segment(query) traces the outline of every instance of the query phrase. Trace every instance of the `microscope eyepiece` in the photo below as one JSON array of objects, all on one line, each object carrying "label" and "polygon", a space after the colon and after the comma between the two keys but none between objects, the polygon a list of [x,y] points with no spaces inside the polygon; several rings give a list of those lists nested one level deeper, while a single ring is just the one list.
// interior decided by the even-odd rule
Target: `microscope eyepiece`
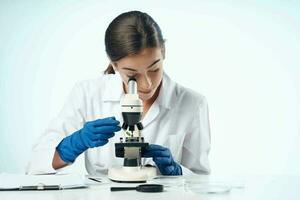
[{"label": "microscope eyepiece", "polygon": [[134,77],[130,77],[128,81],[128,93],[131,94],[137,94],[137,83],[135,78]]},{"label": "microscope eyepiece", "polygon": [[128,83],[133,80],[134,81],[136,81],[136,78],[135,77],[131,77],[128,79]]}]

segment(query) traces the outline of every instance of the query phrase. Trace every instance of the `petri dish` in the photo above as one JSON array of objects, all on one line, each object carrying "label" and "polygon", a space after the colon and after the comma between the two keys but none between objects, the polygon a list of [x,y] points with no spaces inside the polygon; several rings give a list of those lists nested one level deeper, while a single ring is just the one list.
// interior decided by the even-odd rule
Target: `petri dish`
[{"label": "petri dish", "polygon": [[231,186],[224,182],[204,181],[196,179],[187,179],[186,181],[185,179],[184,187],[185,191],[189,192],[205,194],[223,194],[230,193],[231,189],[232,189]]}]

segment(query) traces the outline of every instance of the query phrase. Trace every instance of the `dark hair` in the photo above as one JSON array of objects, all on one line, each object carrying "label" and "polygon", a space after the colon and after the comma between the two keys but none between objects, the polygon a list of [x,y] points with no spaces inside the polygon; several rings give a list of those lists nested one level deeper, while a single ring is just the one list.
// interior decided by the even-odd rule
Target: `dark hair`
[{"label": "dark hair", "polygon": [[[142,49],[156,47],[161,47],[164,55],[164,40],[160,28],[153,18],[146,13],[138,11],[132,11],[123,13],[116,17],[109,25],[105,33],[105,42],[106,52],[108,56],[112,62],[117,61],[120,59],[129,55],[138,54]],[[106,74],[113,74],[115,73],[111,64],[110,64],[104,72]]]}]

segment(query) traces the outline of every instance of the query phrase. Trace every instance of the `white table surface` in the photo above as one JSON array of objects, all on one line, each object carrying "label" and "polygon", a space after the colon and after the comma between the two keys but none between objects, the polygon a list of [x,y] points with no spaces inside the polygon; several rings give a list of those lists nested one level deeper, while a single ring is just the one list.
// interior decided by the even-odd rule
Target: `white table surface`
[{"label": "white table surface", "polygon": [[130,191],[110,192],[110,186],[127,186],[129,185],[134,186],[138,184],[128,184],[110,183],[98,184],[94,182],[89,188],[83,189],[58,190],[54,191],[10,191],[0,192],[0,200],[16,200],[20,199],[25,200],[31,200],[35,199],[44,200],[84,200],[99,200],[103,199],[126,200],[142,199],[145,200],[151,199],[164,200],[191,200],[195,199],[200,200],[229,199],[236,199],[240,200],[245,199],[260,199],[264,200],[287,199],[287,200],[300,199],[300,176],[258,176],[236,177],[224,177],[202,176],[200,177],[205,181],[209,179],[212,183],[215,182],[227,185],[231,185],[233,187],[229,193],[217,194],[212,194],[194,193],[186,190],[184,186],[166,187],[163,193],[145,193],[134,191]]}]

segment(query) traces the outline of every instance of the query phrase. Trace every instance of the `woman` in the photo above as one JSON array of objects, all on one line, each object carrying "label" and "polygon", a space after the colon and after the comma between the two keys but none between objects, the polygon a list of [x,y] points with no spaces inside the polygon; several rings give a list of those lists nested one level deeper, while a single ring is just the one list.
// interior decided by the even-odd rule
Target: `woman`
[{"label": "woman", "polygon": [[121,114],[120,100],[123,94],[128,91],[128,77],[134,77],[137,81],[139,98],[143,101],[144,110],[142,120],[144,127],[142,134],[147,142],[151,144],[145,151],[146,163],[155,164],[162,175],[183,175],[191,173],[206,174],[210,172],[208,160],[208,155],[210,147],[210,135],[207,104],[205,97],[172,81],[163,70],[163,63],[165,56],[165,46],[163,37],[159,26],[148,14],[137,11],[131,11],[118,16],[111,22],[106,31],[105,38],[106,52],[110,60],[110,65],[98,79],[80,82],[75,86],[62,110],[56,119],[52,121],[49,127],[41,137],[33,149],[33,155],[27,169],[27,173],[35,174],[44,173],[51,173],[75,162],[76,158],[84,152],[86,169],[88,173],[94,175],[106,173],[108,169],[114,165],[122,165],[123,160],[114,156],[114,143],[119,142]]}]

